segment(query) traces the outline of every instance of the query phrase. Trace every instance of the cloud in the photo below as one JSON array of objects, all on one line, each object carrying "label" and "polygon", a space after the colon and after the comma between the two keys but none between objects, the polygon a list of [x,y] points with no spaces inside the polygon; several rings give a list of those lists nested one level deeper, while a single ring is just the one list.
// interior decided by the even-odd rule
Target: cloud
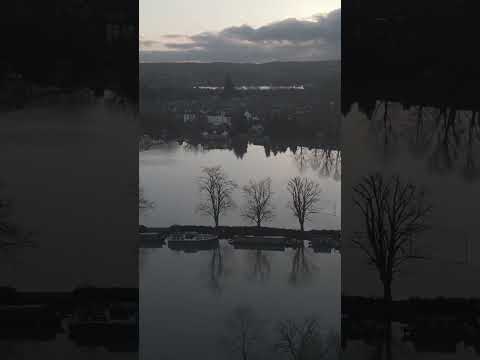
[{"label": "cloud", "polygon": [[327,14],[319,14],[312,16],[311,20],[288,19],[263,26],[256,29],[247,25],[230,27],[216,33],[208,32],[197,34],[189,37],[178,35],[165,36],[163,41],[158,41],[160,49],[152,49],[153,42],[141,45],[140,57],[141,61],[163,61],[167,62],[176,61],[197,61],[254,62],[323,60],[340,59],[341,27],[341,10],[338,9]]},{"label": "cloud", "polygon": [[159,44],[159,42],[154,40],[142,40],[142,38],[139,42],[141,50],[143,48],[151,48],[158,44]]}]

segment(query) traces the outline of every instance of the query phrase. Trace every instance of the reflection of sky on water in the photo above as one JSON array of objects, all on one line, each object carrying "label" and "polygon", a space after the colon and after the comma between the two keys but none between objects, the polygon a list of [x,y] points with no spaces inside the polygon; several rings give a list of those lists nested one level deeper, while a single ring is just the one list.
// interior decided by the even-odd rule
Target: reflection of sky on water
[{"label": "reflection of sky on water", "polygon": [[[335,151],[328,154],[322,150],[297,149],[296,155],[289,151],[267,157],[263,146],[249,145],[247,152],[241,160],[230,150],[193,151],[185,146],[180,146],[173,152],[170,144],[166,152],[161,145],[140,153],[140,184],[143,189],[145,198],[155,203],[154,208],[141,214],[140,223],[149,226],[169,226],[173,224],[190,224],[211,225],[211,220],[195,212],[195,208],[200,198],[196,178],[201,175],[201,167],[221,165],[229,176],[242,187],[250,180],[271,177],[274,194],[274,203],[277,215],[273,222],[264,225],[288,228],[298,228],[298,224],[287,208],[288,196],[286,186],[289,178],[299,175],[309,177],[319,182],[323,191],[320,205],[325,211],[316,215],[311,223],[306,224],[306,228],[326,229],[340,229],[340,161]],[[244,221],[240,216],[240,209],[236,208],[220,220],[220,225],[245,225]],[[237,205],[241,206],[243,201],[240,189],[234,194]]]},{"label": "reflection of sky on water", "polygon": [[[266,346],[276,339],[275,328],[279,321],[290,319],[298,320],[315,315],[319,318],[321,328],[325,331],[334,330],[338,332],[340,321],[340,254],[314,254],[310,248],[304,249],[303,261],[308,264],[308,272],[295,265],[295,250],[289,249],[283,252],[271,251],[236,250],[223,241],[217,254],[213,250],[194,253],[178,253],[165,248],[140,250],[140,339],[142,360],[164,358],[189,359],[201,353],[204,358],[223,359],[228,357],[219,343],[221,336],[226,335],[225,323],[236,307],[249,307],[257,318],[266,324],[267,331],[262,342]],[[221,266],[212,266],[214,257],[221,258]],[[296,273],[296,282],[292,282],[292,271]]]}]

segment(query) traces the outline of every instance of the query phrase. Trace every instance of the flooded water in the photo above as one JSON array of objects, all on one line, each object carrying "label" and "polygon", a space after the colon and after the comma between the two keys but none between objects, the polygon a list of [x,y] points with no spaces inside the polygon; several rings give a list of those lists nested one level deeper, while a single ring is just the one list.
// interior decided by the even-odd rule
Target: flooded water
[{"label": "flooded water", "polygon": [[[418,186],[425,191],[428,202],[433,206],[428,222],[431,228],[421,235],[422,239],[418,241],[418,251],[428,257],[428,261],[414,261],[399,274],[394,287],[394,296],[402,298],[412,296],[430,297],[439,296],[480,296],[480,289],[474,285],[478,280],[478,268],[480,264],[480,247],[476,240],[478,236],[477,219],[480,204],[477,200],[480,196],[480,179],[475,174],[475,166],[480,156],[480,142],[475,137],[469,147],[468,129],[471,112],[457,112],[457,123],[458,141],[452,135],[445,143],[441,116],[439,124],[437,118],[441,115],[439,109],[423,108],[423,135],[417,133],[418,107],[405,108],[399,103],[390,103],[387,112],[392,129],[385,131],[383,127],[384,104],[378,102],[378,110],[373,120],[355,108],[345,117],[343,130],[345,151],[344,165],[348,170],[348,175],[343,178],[342,194],[344,201],[343,212],[345,239],[362,228],[362,219],[352,200],[352,188],[362,177],[375,171],[379,171],[385,174],[399,174],[404,181]],[[348,282],[349,269],[357,274],[360,269],[369,269],[361,257],[352,256],[351,261],[359,266],[346,266],[345,281],[351,292],[369,296],[374,295],[377,282],[374,272],[365,277],[372,279],[371,286],[365,287],[367,280],[361,280],[362,288],[356,287],[357,281]],[[447,288],[440,282],[430,282],[431,277],[440,278],[450,283]],[[471,168],[468,160],[470,155],[473,162]],[[462,283],[456,282],[457,278],[462,278]]]},{"label": "flooded water", "polygon": [[[240,187],[247,184],[251,180],[259,180],[266,177],[272,177],[273,201],[276,215],[272,222],[264,225],[283,228],[299,228],[298,222],[287,207],[289,196],[286,187],[289,179],[298,175],[307,177],[319,183],[322,189],[320,206],[323,210],[314,216],[306,225],[306,229],[340,229],[341,199],[340,194],[341,186],[340,177],[341,165],[340,152],[320,149],[297,148],[294,154],[289,148],[284,152],[267,152],[263,146],[250,144],[242,158],[238,156],[230,149],[204,149],[200,146],[192,148],[186,144],[171,143],[167,145],[160,145],[140,153],[140,183],[145,199],[153,203],[153,208],[140,214],[140,223],[147,226],[194,225],[212,225],[212,220],[196,212],[200,196],[197,179],[201,174],[202,168],[221,165],[225,171]],[[243,200],[241,190],[237,189],[233,196],[237,207],[220,219],[220,225],[248,225],[240,215]]]},{"label": "flooded water", "polygon": [[[124,106],[109,104],[99,100],[67,97],[53,99],[47,104],[29,107],[22,110],[1,114],[0,147],[0,196],[12,202],[11,222],[15,223],[24,233],[31,233],[31,240],[36,244],[35,248],[0,249],[1,263],[0,284],[13,286],[22,291],[70,291],[78,285],[113,286],[136,286],[135,271],[137,267],[135,232],[135,220],[137,212],[136,187],[138,170],[137,153],[138,146],[132,133],[136,131],[136,120],[134,110]],[[111,258],[110,266],[105,269],[104,258]],[[112,246],[117,256],[111,257]]]},{"label": "flooded water", "polygon": [[[363,218],[352,200],[354,195],[352,189],[365,176],[377,171],[386,176],[397,174],[405,182],[416,186],[425,192],[425,197],[433,210],[427,220],[429,227],[426,231],[414,237],[414,255],[418,257],[404,263],[394,278],[392,293],[394,300],[417,298],[421,301],[429,301],[438,297],[466,299],[480,297],[479,279],[480,259],[480,246],[478,242],[478,214],[480,210],[480,184],[478,174],[478,161],[480,154],[480,144],[475,113],[448,108],[409,106],[391,102],[377,101],[371,113],[362,111],[355,104],[343,121],[343,164],[348,170],[348,175],[342,178],[343,215],[342,252],[342,291],[344,295],[359,296],[369,298],[383,296],[383,290],[377,271],[369,265],[365,254],[352,243],[355,233],[363,230]],[[425,324],[409,317],[408,312],[393,314],[404,321],[393,323],[392,339],[389,352],[384,343],[364,329],[374,329],[373,314],[364,314],[364,321],[350,320],[358,330],[363,328],[362,340],[350,338],[342,356],[349,359],[369,359],[374,357],[380,359],[463,359],[478,358],[478,352],[472,344],[472,336],[478,336],[478,327],[470,328],[470,323],[476,315],[468,321],[461,314],[460,306],[449,303],[432,317],[426,316]],[[416,331],[411,339],[406,338],[403,330],[408,325]],[[447,322],[449,331],[442,328]]]},{"label": "flooded water", "polygon": [[[49,99],[45,103],[29,106],[24,109],[0,114],[0,200],[8,200],[12,205],[7,221],[18,229],[21,237],[28,236],[28,242],[0,243],[0,289],[11,287],[21,294],[41,293],[40,300],[33,295],[40,305],[54,303],[56,296],[63,296],[82,286],[137,288],[138,262],[136,234],[137,228],[137,156],[138,146],[132,133],[136,128],[135,112],[130,107],[107,103],[99,99],[88,99],[67,96]],[[0,353],[8,359],[34,358],[97,359],[130,359],[139,357],[135,350],[114,352],[101,345],[81,345],[71,338],[66,326],[52,335],[44,328],[45,335],[31,329],[29,324],[51,319],[30,311],[21,299],[14,310],[3,304],[9,299],[1,298],[0,311],[13,326],[0,334]],[[115,342],[115,337],[107,332],[98,337],[98,342]],[[64,311],[58,308],[53,305],[54,312]]]},{"label": "flooded water", "polygon": [[[307,321],[312,321],[318,325],[318,334],[323,350],[329,349],[327,358],[336,358],[334,343],[338,342],[340,326],[340,253],[314,253],[311,248],[287,249],[283,251],[234,249],[227,241],[221,239],[219,248],[191,253],[170,250],[166,245],[161,248],[141,248],[140,253],[140,356],[141,360],[160,359],[174,359],[183,360],[201,357],[207,359],[238,359],[243,358],[238,346],[246,345],[248,359],[289,359],[287,355],[278,349],[284,340],[282,336],[282,325],[293,324],[298,328],[303,328]],[[242,342],[242,334],[246,334],[246,341]],[[296,342],[302,337],[295,333]]]},{"label": "flooded water", "polygon": [[[287,90],[305,90],[305,89],[304,85],[295,85],[281,86],[263,85],[255,86],[247,85],[245,86],[236,86],[235,89],[237,90],[246,91],[257,90],[264,91]],[[196,89],[205,90],[223,90],[224,88],[225,87],[213,86],[195,86],[192,88]]]}]

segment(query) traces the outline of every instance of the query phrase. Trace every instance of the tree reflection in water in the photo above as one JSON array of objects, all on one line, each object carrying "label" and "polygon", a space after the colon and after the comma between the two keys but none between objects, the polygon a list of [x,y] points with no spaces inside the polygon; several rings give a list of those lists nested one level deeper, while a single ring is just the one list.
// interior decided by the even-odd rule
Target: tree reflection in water
[{"label": "tree reflection in water", "polygon": [[[420,159],[425,158],[429,170],[436,174],[443,175],[458,172],[468,181],[477,180],[479,175],[475,158],[480,142],[480,124],[479,113],[474,110],[463,110],[448,106],[434,107],[422,105],[411,106],[395,114],[394,105],[399,105],[388,101],[377,101],[374,110],[366,114],[370,121],[370,133],[381,142],[382,153],[387,159],[396,154],[399,147],[399,137],[405,137],[406,143],[412,155]],[[403,112],[406,117],[402,117]]]},{"label": "tree reflection in water", "polygon": [[221,293],[222,289],[222,283],[221,281],[224,274],[224,264],[222,251],[219,245],[216,249],[211,250],[211,255],[209,265],[210,274],[209,283],[211,289],[216,293]]},{"label": "tree reflection in water", "polygon": [[294,251],[292,258],[292,262],[291,269],[289,277],[289,283],[294,286],[306,284],[311,280],[312,276],[312,272],[315,268],[314,264],[308,257],[305,252],[305,246],[302,244],[301,246],[297,247]]},{"label": "tree reflection in water", "polygon": [[226,349],[228,353],[239,359],[246,360],[259,358],[260,348],[264,346],[264,322],[259,319],[252,307],[248,306],[236,306],[226,321],[226,332],[221,337],[221,343]]},{"label": "tree reflection in water", "polygon": [[250,268],[251,270],[249,274],[249,279],[256,281],[264,281],[268,280],[270,274],[271,268],[270,260],[267,253],[260,249],[255,250],[247,252],[247,261],[251,264]]},{"label": "tree reflection in water", "polygon": [[318,176],[325,178],[332,178],[336,181],[341,181],[341,151],[327,146],[326,147],[309,149],[301,145],[300,147],[292,149],[294,161],[300,173],[304,173],[309,167],[318,174]]},{"label": "tree reflection in water", "polygon": [[317,360],[338,359],[340,347],[340,336],[335,330],[325,331],[317,317],[313,315],[300,319],[286,319],[270,323],[257,315],[253,307],[242,305],[234,308],[225,321],[225,332],[220,335],[220,343],[230,356],[229,358],[243,360],[264,359]]},{"label": "tree reflection in water", "polygon": [[293,156],[296,165],[301,175],[302,174],[303,174],[307,168],[308,164],[308,155],[309,151],[303,146],[299,146],[299,149],[295,148],[297,147],[292,148]]},{"label": "tree reflection in water", "polygon": [[232,267],[235,266],[234,262],[235,260],[232,252],[232,248],[228,246],[223,246],[220,239],[220,244],[215,248],[209,251],[208,268],[208,287],[216,294],[221,294],[225,286],[226,279],[232,272]]},{"label": "tree reflection in water", "polygon": [[394,127],[392,122],[393,110],[389,101],[379,101],[373,109],[370,116],[368,116],[370,123],[369,132],[377,141],[376,145],[382,149],[382,154],[384,154],[386,159],[394,155],[398,145],[399,136],[396,127]]},{"label": "tree reflection in water", "polygon": [[316,317],[312,316],[300,321],[287,320],[279,322],[278,329],[278,339],[275,345],[275,349],[279,352],[287,354],[288,358],[292,360],[310,360],[333,359],[338,357],[339,351],[339,338],[338,334],[331,332],[326,335],[322,333],[319,321]]}]

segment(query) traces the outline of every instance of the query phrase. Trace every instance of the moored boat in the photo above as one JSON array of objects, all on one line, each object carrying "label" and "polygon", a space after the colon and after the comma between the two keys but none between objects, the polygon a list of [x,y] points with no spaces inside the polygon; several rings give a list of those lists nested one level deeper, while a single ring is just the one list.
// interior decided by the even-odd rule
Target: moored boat
[{"label": "moored boat", "polygon": [[219,244],[217,235],[210,234],[206,234],[195,232],[184,232],[182,233],[175,233],[167,236],[166,240],[170,249],[177,250],[205,250],[217,248]]}]

